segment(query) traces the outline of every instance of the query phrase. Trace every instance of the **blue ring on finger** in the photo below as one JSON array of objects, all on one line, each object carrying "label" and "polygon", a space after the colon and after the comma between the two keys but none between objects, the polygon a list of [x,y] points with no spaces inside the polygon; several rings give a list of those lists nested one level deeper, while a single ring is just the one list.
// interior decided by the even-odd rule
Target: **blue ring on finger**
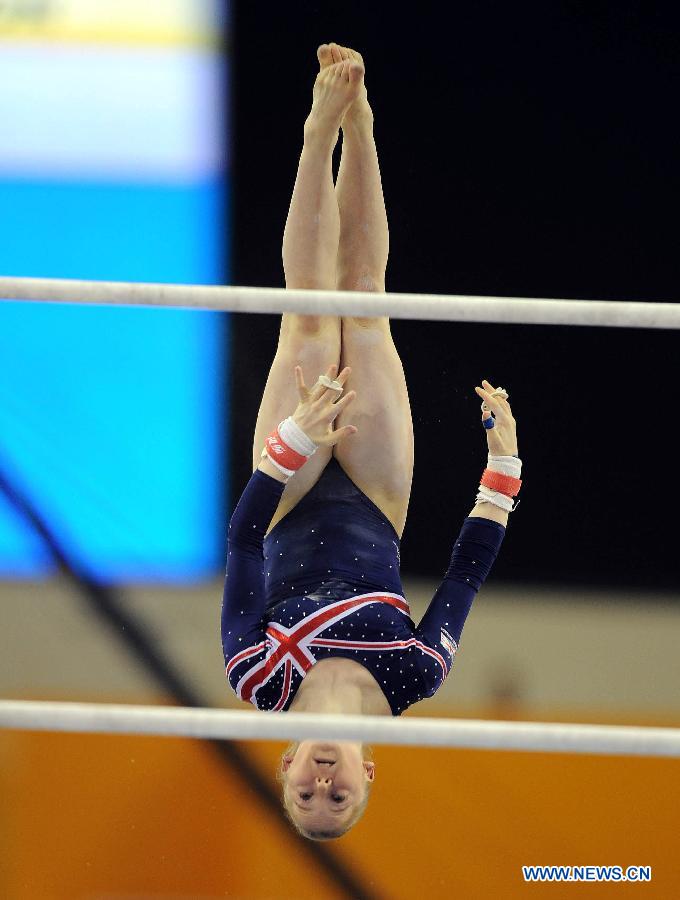
[{"label": "blue ring on finger", "polygon": [[495,421],[492,415],[488,419],[484,419],[482,423],[485,429],[489,430],[495,427]]}]

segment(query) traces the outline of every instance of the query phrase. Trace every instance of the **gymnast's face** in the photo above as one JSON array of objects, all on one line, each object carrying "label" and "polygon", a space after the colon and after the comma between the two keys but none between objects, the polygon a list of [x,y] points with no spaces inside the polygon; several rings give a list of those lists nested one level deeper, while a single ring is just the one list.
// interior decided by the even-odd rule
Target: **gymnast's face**
[{"label": "gymnast's face", "polygon": [[374,778],[374,764],[362,758],[361,743],[302,741],[292,755],[284,756],[282,766],[285,777],[284,794],[288,811],[297,825],[306,832],[335,832],[344,830],[356,814],[365,799],[368,785]]}]

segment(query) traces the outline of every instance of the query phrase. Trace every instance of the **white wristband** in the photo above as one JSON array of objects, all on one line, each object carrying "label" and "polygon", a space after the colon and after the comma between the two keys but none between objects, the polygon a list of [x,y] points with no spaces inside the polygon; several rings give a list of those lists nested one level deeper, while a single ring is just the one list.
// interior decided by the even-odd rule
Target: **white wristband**
[{"label": "white wristband", "polygon": [[314,454],[318,447],[302,430],[294,421],[291,416],[279,423],[278,431],[281,438],[291,449],[302,455],[309,457]]}]

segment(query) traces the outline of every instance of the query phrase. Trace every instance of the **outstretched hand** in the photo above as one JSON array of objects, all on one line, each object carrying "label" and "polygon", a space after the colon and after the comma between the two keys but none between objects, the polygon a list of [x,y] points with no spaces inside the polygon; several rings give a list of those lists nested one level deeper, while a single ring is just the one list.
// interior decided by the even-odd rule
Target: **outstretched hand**
[{"label": "outstretched hand", "polygon": [[516,423],[509,402],[501,396],[491,396],[496,389],[487,380],[482,381],[483,388],[475,387],[476,394],[484,401],[488,409],[482,411],[482,421],[487,420],[493,413],[495,417],[495,424],[493,428],[486,429],[486,433],[489,451],[493,455],[517,455],[518,449],[516,430]]},{"label": "outstretched hand", "polygon": [[[335,430],[333,424],[338,415],[352,402],[356,395],[356,391],[350,391],[343,397],[336,401],[338,393],[318,382],[311,389],[306,386],[301,366],[297,365],[294,370],[299,399],[299,403],[292,417],[295,422],[310,439],[319,446],[333,446],[346,437],[357,432],[357,427],[349,425]],[[346,367],[336,376],[338,366],[332,365],[325,373],[330,380],[336,379],[339,384],[344,385],[351,373],[350,367]]]}]

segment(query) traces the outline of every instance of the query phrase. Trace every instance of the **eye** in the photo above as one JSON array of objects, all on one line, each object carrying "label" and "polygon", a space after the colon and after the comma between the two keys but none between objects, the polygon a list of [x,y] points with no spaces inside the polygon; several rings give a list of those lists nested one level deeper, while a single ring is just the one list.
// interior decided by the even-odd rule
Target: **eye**
[{"label": "eye", "polygon": [[346,798],[344,796],[337,794],[336,794],[332,796],[332,800],[337,803],[343,802]]},{"label": "eye", "polygon": [[301,800],[306,801],[311,799],[312,795],[311,793],[300,793],[299,796]]}]

